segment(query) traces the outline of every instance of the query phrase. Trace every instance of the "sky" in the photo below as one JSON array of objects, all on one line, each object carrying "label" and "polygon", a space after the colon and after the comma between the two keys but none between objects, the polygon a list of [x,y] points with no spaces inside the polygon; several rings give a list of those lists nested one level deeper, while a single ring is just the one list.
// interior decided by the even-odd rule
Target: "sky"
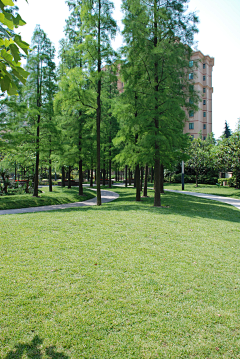
[{"label": "sky", "polygon": [[[197,42],[197,47],[204,55],[208,55],[214,57],[215,61],[213,69],[213,132],[216,139],[223,134],[225,120],[227,122],[231,130],[235,130],[240,113],[240,24],[240,0],[189,0],[189,10],[196,12],[199,18],[200,22],[198,26],[199,32],[195,38]],[[18,0],[17,3],[21,17],[28,23],[25,26],[18,29],[22,36],[22,39],[29,43],[31,42],[31,38],[36,24],[40,24],[41,28],[46,32],[49,38],[54,44],[58,51],[58,41],[65,36],[63,31],[69,12],[64,0],[28,0],[28,4],[23,0]],[[121,12],[120,8],[121,4],[121,0],[114,0],[115,6],[115,10],[113,15],[116,20],[121,28]],[[119,33],[113,45],[115,49],[121,46],[121,37]]]}]

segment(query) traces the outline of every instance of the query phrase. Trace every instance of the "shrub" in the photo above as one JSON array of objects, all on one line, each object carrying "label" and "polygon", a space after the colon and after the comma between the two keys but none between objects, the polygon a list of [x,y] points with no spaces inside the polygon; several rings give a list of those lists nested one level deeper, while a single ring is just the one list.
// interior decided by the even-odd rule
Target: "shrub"
[{"label": "shrub", "polygon": [[233,177],[227,178],[220,178],[219,177],[218,182],[222,187],[223,185],[224,182],[227,183],[228,186],[230,187],[234,187],[236,183],[236,179],[233,175]]}]

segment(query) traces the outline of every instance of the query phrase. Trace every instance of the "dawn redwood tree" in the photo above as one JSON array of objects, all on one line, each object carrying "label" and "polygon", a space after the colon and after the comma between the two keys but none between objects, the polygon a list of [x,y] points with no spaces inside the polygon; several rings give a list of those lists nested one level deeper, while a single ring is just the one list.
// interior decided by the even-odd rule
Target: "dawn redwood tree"
[{"label": "dawn redwood tree", "polygon": [[145,100],[141,103],[146,104],[144,112],[146,120],[140,137],[142,145],[147,147],[152,155],[151,160],[154,164],[154,185],[155,189],[154,206],[161,206],[160,190],[161,164],[166,163],[165,154],[180,148],[187,142],[182,133],[186,117],[185,110],[197,108],[198,98],[197,94],[189,90],[188,69],[191,52],[190,47],[193,43],[193,36],[196,31],[197,18],[193,13],[185,14],[187,0],[124,0],[123,4],[125,28],[123,34],[126,42],[125,55],[130,67],[139,69],[135,73],[135,80]]},{"label": "dawn redwood tree", "polygon": [[27,69],[29,72],[29,76],[25,88],[25,101],[27,102],[28,110],[28,114],[26,120],[26,126],[29,132],[31,132],[34,139],[35,147],[35,165],[34,188],[33,196],[38,196],[38,182],[39,170],[41,139],[40,126],[47,128],[46,127],[46,122],[50,118],[45,114],[50,111],[48,115],[52,116],[52,104],[49,108],[50,101],[51,103],[53,94],[47,93],[49,91],[50,81],[54,82],[54,78],[49,77],[51,64],[53,61],[54,52],[50,41],[44,31],[38,26],[37,26],[34,32],[31,46],[32,50],[27,60]]},{"label": "dawn redwood tree", "polygon": [[53,153],[59,151],[59,137],[57,129],[56,117],[54,115],[54,109],[53,107],[54,97],[57,91],[57,86],[56,65],[54,61],[55,53],[55,49],[51,43],[49,39],[46,39],[46,65],[43,69],[44,89],[44,103],[42,107],[42,112],[44,119],[42,126],[42,152],[44,157],[48,163],[49,187],[49,191],[52,192],[52,161]]},{"label": "dawn redwood tree", "polygon": [[80,7],[81,13],[81,35],[84,40],[83,43],[83,50],[85,54],[85,59],[88,65],[89,79],[93,86],[94,93],[93,95],[96,99],[96,117],[97,151],[97,205],[101,205],[100,176],[100,162],[101,158],[100,149],[100,130],[101,116],[102,76],[104,71],[102,70],[104,66],[112,64],[115,60],[114,51],[112,50],[110,40],[115,36],[117,27],[116,23],[112,17],[113,3],[108,0],[82,0],[82,3]]},{"label": "dawn redwood tree", "polygon": [[61,162],[73,166],[78,165],[79,175],[79,195],[83,195],[83,158],[86,162],[87,143],[92,131],[86,131],[90,128],[85,125],[89,120],[92,121],[92,115],[90,109],[95,112],[95,107],[91,105],[91,93],[89,93],[88,75],[86,72],[86,67],[84,57],[84,52],[82,47],[83,39],[81,35],[81,29],[82,23],[80,13],[82,1],[76,0],[67,1],[70,11],[70,15],[66,22],[65,35],[65,39],[61,41],[61,48],[60,52],[61,62],[59,68],[59,91],[55,99],[55,108],[58,118],[62,136],[63,154]]}]

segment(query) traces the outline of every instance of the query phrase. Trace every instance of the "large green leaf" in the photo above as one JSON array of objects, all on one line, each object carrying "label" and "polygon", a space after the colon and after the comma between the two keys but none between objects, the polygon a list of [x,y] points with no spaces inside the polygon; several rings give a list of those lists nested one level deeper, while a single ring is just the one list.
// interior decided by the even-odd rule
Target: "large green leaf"
[{"label": "large green leaf", "polygon": [[14,28],[13,18],[12,14],[11,14],[4,12],[3,16],[4,14],[3,24],[7,26],[9,29],[13,30]]},{"label": "large green leaf", "polygon": [[13,21],[15,25],[22,26],[26,24],[26,22],[22,19],[20,15],[18,14],[16,18],[13,18]]},{"label": "large green leaf", "polygon": [[14,6],[14,4],[12,0],[1,0],[2,3],[6,6]]},{"label": "large green leaf", "polygon": [[18,47],[14,44],[10,44],[9,46],[11,53],[14,58],[14,60],[17,64],[18,62],[19,60],[20,62],[21,57],[20,59],[19,51]]},{"label": "large green leaf", "polygon": [[11,82],[9,78],[9,77],[6,76],[0,80],[1,86],[2,93],[3,92],[8,91],[10,87],[10,82]]}]

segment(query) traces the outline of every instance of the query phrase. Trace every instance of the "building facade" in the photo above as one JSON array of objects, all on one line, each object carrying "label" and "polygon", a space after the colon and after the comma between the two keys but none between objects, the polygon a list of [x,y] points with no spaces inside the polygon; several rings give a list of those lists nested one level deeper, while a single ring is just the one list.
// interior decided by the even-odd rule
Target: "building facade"
[{"label": "building facade", "polygon": [[205,140],[208,134],[212,132],[212,96],[213,92],[212,81],[212,74],[214,63],[214,58],[212,58],[207,55],[203,55],[201,51],[197,51],[192,53],[190,64],[189,62],[190,69],[192,66],[192,71],[189,75],[189,80],[193,82],[194,90],[198,92],[202,98],[202,102],[199,103],[199,110],[194,113],[194,111],[189,111],[187,115],[188,120],[186,121],[184,129],[184,133],[189,133],[192,138],[198,138],[201,131],[202,135],[202,139]]}]

